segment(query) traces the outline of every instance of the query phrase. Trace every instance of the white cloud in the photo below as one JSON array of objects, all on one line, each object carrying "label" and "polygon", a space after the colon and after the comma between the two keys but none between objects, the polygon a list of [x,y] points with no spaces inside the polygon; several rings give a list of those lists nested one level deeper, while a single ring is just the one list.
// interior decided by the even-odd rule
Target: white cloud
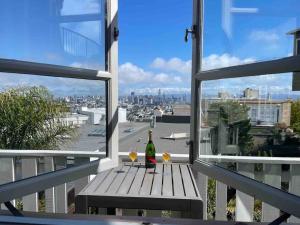
[{"label": "white cloud", "polygon": [[[211,54],[203,59],[203,69],[207,70],[225,67],[243,64],[250,63],[255,61],[255,59],[251,58],[240,59],[240,58],[233,56],[229,54],[225,54],[219,55],[215,54]],[[151,67],[163,71],[169,71],[176,72],[180,74],[186,74],[184,75],[190,76],[191,72],[191,68],[192,64],[191,60],[189,60],[185,61],[178,58],[172,58],[168,60],[158,57],[151,63]]]},{"label": "white cloud", "polygon": [[213,54],[206,57],[204,58],[202,62],[203,63],[202,65],[204,70],[208,70],[225,67],[239,65],[244,64],[251,63],[255,61],[255,59],[251,58],[249,58],[241,59],[235,56],[231,56],[230,54],[223,54],[221,55]]},{"label": "white cloud", "polygon": [[135,65],[129,62],[128,62],[119,66],[119,79],[120,83],[126,83],[124,84],[131,83],[136,83],[148,81],[151,77],[151,73],[147,72]]},{"label": "white cloud", "polygon": [[78,79],[57,77],[40,76],[34,75],[16,74],[12,74],[0,73],[0,91],[2,91],[11,88],[23,86],[43,86],[49,89],[52,94],[56,96],[87,95],[104,95],[105,85],[104,81],[99,81]]},{"label": "white cloud", "polygon": [[[132,63],[128,62],[123,64],[119,66],[119,81],[121,86],[120,90],[124,91],[128,91],[132,89],[139,90],[144,93],[152,93],[150,92],[156,93],[159,88],[164,90],[168,93],[185,93],[190,91],[191,67],[191,60],[187,60],[185,61],[179,58],[175,57],[170,59],[166,59],[159,57],[155,58],[149,67],[155,70],[147,70],[143,69]],[[251,58],[241,59],[237,57],[226,54],[221,55],[213,54],[203,59],[203,66],[205,70],[236,65],[254,62],[255,60]]]},{"label": "white cloud", "polygon": [[296,92],[292,92],[291,85],[292,81],[292,77],[291,73],[285,73],[283,74],[276,74],[256,76],[237,78],[224,79],[220,80],[205,81],[202,86],[203,95],[212,95],[216,96],[219,91],[225,91],[233,94],[238,97],[242,94],[244,89],[249,88],[258,89],[261,95],[266,96],[269,94],[274,95],[283,94],[287,95],[288,94],[300,94]]},{"label": "white cloud", "polygon": [[178,76],[174,76],[170,74],[164,73],[155,73],[151,71],[145,71],[144,69],[137,66],[132,63],[128,62],[119,66],[119,80],[120,84],[124,84],[128,85],[133,84],[149,84],[149,82],[153,84],[153,83],[160,84],[171,84],[178,83],[182,81]]},{"label": "white cloud", "polygon": [[172,79],[174,79],[174,81],[178,82],[182,82],[182,78],[180,76],[176,76]]},{"label": "white cloud", "polygon": [[154,76],[154,80],[161,83],[165,83],[169,81],[169,75],[168,75],[164,73],[160,73],[158,74],[157,74]]},{"label": "white cloud", "polygon": [[295,18],[287,18],[283,23],[279,23],[275,26],[265,29],[267,28],[256,29],[250,30],[246,37],[247,37],[243,43],[241,47],[240,51],[243,52],[251,53],[256,56],[257,59],[266,59],[283,57],[289,54],[293,47],[293,43],[292,36],[285,34],[289,31],[293,29],[297,24]]},{"label": "white cloud", "polygon": [[251,32],[249,38],[255,41],[273,42],[278,42],[280,40],[280,36],[279,35],[276,31],[272,30],[255,30]]},{"label": "white cloud", "polygon": [[191,60],[185,61],[184,61],[179,58],[177,58],[175,57],[168,60],[158,57],[159,58],[153,59],[155,60],[151,63],[151,67],[157,69],[159,69],[165,71],[170,71],[177,72],[183,74],[191,74]]}]

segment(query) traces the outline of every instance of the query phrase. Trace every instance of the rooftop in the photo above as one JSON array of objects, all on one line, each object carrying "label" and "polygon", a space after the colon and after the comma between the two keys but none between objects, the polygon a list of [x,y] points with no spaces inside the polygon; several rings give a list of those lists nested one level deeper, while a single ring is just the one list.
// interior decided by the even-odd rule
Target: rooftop
[{"label": "rooftop", "polygon": [[[161,153],[166,151],[172,153],[178,153],[187,154],[189,151],[189,147],[186,143],[187,139],[180,139],[176,140],[168,139],[163,139],[164,137],[169,136],[173,133],[190,133],[190,125],[185,123],[178,124],[174,123],[165,123],[157,122],[155,128],[151,128],[153,131],[153,141],[156,148],[156,152]],[[120,143],[119,147],[121,152],[127,152],[132,150],[136,150],[138,152],[144,152],[148,141],[148,130],[150,128],[149,124],[139,131],[134,133],[128,137],[124,138]]]}]

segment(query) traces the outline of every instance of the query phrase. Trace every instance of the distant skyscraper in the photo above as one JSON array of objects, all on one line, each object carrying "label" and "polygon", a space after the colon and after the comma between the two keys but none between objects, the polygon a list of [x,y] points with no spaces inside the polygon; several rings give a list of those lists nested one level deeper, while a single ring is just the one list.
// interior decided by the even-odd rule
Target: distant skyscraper
[{"label": "distant skyscraper", "polygon": [[133,92],[131,92],[131,100],[130,98],[131,101],[129,102],[134,103],[134,101],[135,93]]}]

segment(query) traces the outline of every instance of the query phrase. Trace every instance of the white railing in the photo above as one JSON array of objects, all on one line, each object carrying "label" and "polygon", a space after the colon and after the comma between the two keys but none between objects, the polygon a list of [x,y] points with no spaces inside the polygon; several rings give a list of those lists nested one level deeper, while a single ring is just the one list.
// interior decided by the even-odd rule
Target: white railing
[{"label": "white railing", "polygon": [[[300,196],[300,160],[296,158],[279,158],[232,156],[227,156],[201,155],[199,160],[195,160],[194,167],[196,172],[195,177],[203,202],[204,210],[203,214],[205,219],[207,218],[208,186],[208,179],[213,178],[217,180],[215,191],[216,198],[215,207],[215,220],[227,220],[227,188],[230,186],[236,189],[235,221],[252,221],[254,212],[254,196],[270,204],[263,202],[261,212],[262,212],[261,221],[267,222],[272,221],[280,216],[280,209],[291,213],[300,208],[299,201],[294,202],[293,196],[288,200],[289,195],[272,188],[265,185],[260,186],[261,183],[251,181],[246,186],[249,190],[245,189],[241,180],[233,173],[219,167],[217,169],[211,164],[205,164],[204,160],[214,162],[225,167],[228,163],[236,165],[236,172],[245,176],[250,177],[274,187],[281,188],[282,182],[289,184],[289,192]],[[100,152],[37,150],[0,150],[0,180],[1,184],[8,183],[0,187],[0,203],[17,198],[22,198],[23,206],[23,210],[28,211],[38,212],[38,196],[37,192],[45,191],[45,211],[53,213],[68,213],[68,195],[70,190],[74,189],[76,195],[92,178],[88,175],[97,173],[98,162],[97,159],[105,157],[105,152]],[[189,154],[172,154],[172,162],[188,162]],[[124,161],[128,160],[128,152],[119,152],[120,160]],[[75,166],[66,169],[69,160],[74,161]],[[18,181],[17,173],[21,174],[21,178],[34,177],[32,178]],[[144,153],[138,153],[138,158],[141,162],[144,157]],[[291,217],[288,222],[298,222],[299,220],[295,217]],[[289,165],[287,169],[283,169],[282,165]],[[162,154],[158,153],[156,158],[161,158]],[[256,169],[257,165],[261,165],[259,170]],[[56,171],[52,173],[47,173],[46,172]],[[285,197],[285,201],[281,200]],[[39,176],[40,173],[45,173]],[[17,182],[9,183],[13,181]]]},{"label": "white railing", "polygon": [[[39,212],[39,199],[38,192],[45,191],[45,211],[51,213],[68,213],[68,196],[74,188],[75,195],[80,192],[83,188],[94,176],[97,172],[98,164],[97,159],[106,157],[106,152],[71,151],[51,150],[0,150],[0,185],[3,184],[2,188],[0,188],[0,202],[12,201],[16,205],[15,198],[22,198],[23,211]],[[172,154],[172,160],[175,162],[187,162],[189,157],[188,154]],[[120,161],[129,161],[128,152],[119,152]],[[138,153],[138,160],[143,161],[145,153]],[[71,160],[73,165],[71,168],[67,168]],[[162,154],[158,152],[157,157],[161,158]],[[2,204],[1,209],[7,209]],[[93,161],[92,164],[88,162]]]},{"label": "white railing", "polygon": [[[196,160],[194,165],[199,171],[207,176],[199,175],[198,181],[202,187],[198,188],[201,193],[204,201],[204,214],[207,218],[207,211],[208,191],[208,178],[216,179],[215,196],[215,220],[227,220],[228,199],[227,192],[228,185],[236,189],[235,212],[235,221],[253,221],[255,212],[254,205],[256,199],[262,200],[261,213],[261,222],[269,222],[274,220],[280,216],[279,207],[282,211],[299,213],[300,202],[299,199],[273,188],[283,189],[282,184],[288,187],[288,192],[295,195],[300,196],[300,158],[270,157],[229,156],[228,156],[216,155],[199,155],[200,160]],[[250,182],[243,184],[240,179],[244,177],[228,171],[229,163],[231,166],[231,171],[234,167],[235,172],[242,175],[253,179],[260,182]],[[300,220],[293,216],[287,221],[292,222],[299,222]],[[260,186],[263,183],[271,186],[264,185]],[[207,161],[213,163],[206,163]],[[214,166],[215,164],[220,166]]]},{"label": "white railing", "polygon": [[[103,158],[107,155],[103,152],[67,151],[39,150],[0,150],[0,184],[4,184],[0,190],[0,202],[4,202],[17,198],[22,198],[23,211],[39,212],[39,197],[37,192],[45,191],[45,211],[53,213],[68,213],[68,194],[73,188],[76,194],[91,180],[90,174],[96,174],[99,163],[97,159]],[[73,164],[72,168],[64,169]],[[15,200],[12,200],[13,204],[16,204]],[[1,209],[6,208],[2,204]]]}]

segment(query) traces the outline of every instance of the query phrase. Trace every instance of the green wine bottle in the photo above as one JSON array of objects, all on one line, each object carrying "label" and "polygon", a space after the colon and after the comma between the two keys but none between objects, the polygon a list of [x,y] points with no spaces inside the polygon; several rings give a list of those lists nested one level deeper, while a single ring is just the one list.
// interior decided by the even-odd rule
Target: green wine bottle
[{"label": "green wine bottle", "polygon": [[156,155],[155,147],[152,140],[152,130],[149,130],[149,139],[148,143],[146,147],[145,154],[145,167],[148,168],[155,168],[156,164],[155,153]]}]

